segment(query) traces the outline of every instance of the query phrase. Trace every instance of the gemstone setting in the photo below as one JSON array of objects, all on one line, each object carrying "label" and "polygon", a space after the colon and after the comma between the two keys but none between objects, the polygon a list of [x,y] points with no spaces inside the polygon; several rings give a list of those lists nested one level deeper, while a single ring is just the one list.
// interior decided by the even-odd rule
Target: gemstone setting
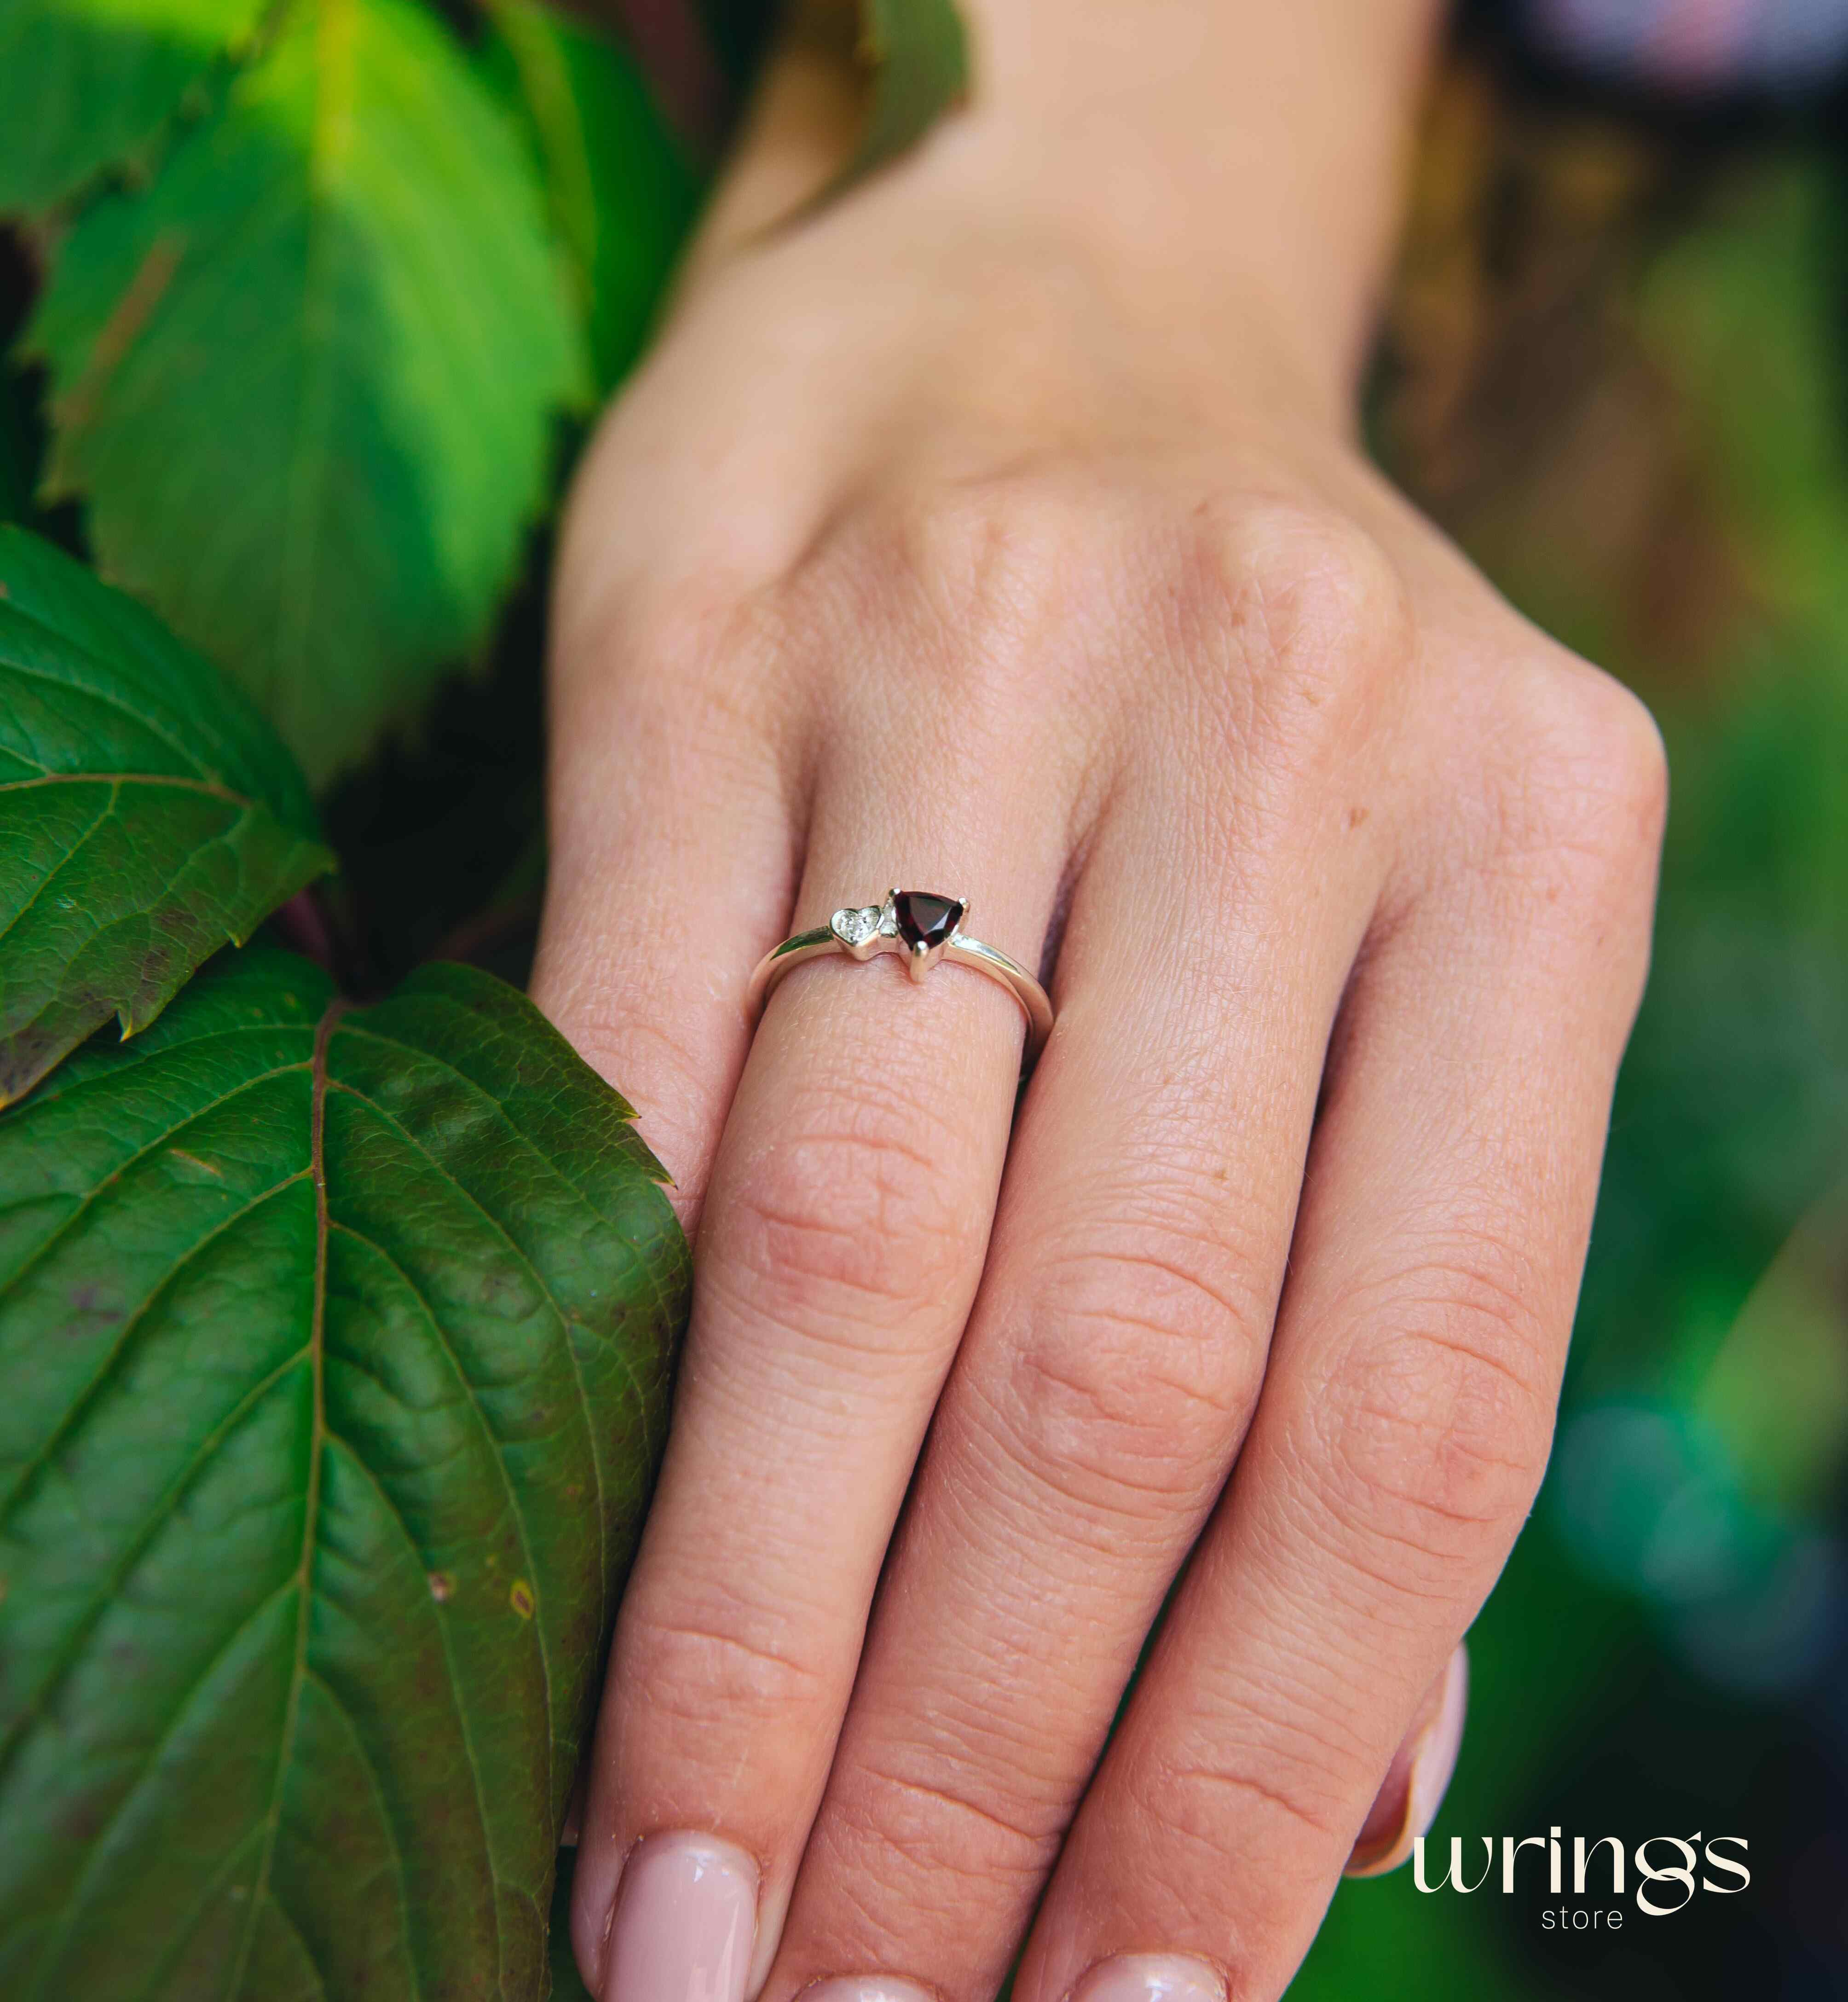
[{"label": "gemstone setting", "polygon": [[896,891],[891,900],[896,933],[901,943],[912,950],[934,950],[950,943],[964,913],[964,902],[941,895],[915,891]]},{"label": "gemstone setting", "polygon": [[835,911],[831,919],[831,928],[841,943],[851,949],[866,944],[880,930],[881,911],[880,906],[848,907]]}]

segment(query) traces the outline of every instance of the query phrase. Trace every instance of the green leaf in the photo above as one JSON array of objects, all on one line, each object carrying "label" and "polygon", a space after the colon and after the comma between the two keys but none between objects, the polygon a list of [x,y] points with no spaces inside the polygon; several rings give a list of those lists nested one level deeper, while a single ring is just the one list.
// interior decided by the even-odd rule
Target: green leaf
[{"label": "green leaf", "polygon": [[44,542],[16,528],[0,528],[0,1104],[23,1092],[113,1013],[127,1034],[152,1020],[200,964],[228,940],[241,940],[271,910],[332,865],[302,779],[260,717],[215,669],[173,640],[144,609]]},{"label": "green leaf", "polygon": [[697,179],[629,54],[608,37],[532,0],[490,0],[495,30],[488,54],[489,72],[521,106],[543,166],[555,227],[569,253],[600,389],[606,391],[619,382],[638,356],[665,283],[693,215],[699,192]]},{"label": "green leaf", "polygon": [[685,1246],[626,1108],[517,992],[469,968],[428,967],[381,1005],[342,1013],[312,965],[259,947],[218,961],[135,1043],[87,1047],[0,1127],[0,1991],[12,2002],[291,2002],[540,1997],[555,1846],[618,1583],[629,1560],[666,1425],[670,1362],[688,1291]]},{"label": "green leaf", "polygon": [[964,26],[954,0],[861,0],[863,58],[875,72],[867,124],[848,176],[855,178],[908,149],[968,90],[968,61]]},{"label": "green leaf", "polygon": [[517,128],[464,53],[432,16],[404,0],[324,0],[294,10],[272,48],[234,81],[221,111],[187,131],[147,193],[110,194],[88,208],[68,237],[28,337],[52,368],[55,392],[50,492],[83,495],[100,563],[246,684],[317,783],[363,754],[384,725],[412,710],[436,674],[481,641],[552,476],[553,412],[586,390],[582,344],[547,235],[542,188]]},{"label": "green leaf", "polygon": [[68,199],[101,173],[147,149],[180,106],[185,94],[221,54],[247,41],[263,16],[267,0],[0,0],[0,213],[40,213]]}]

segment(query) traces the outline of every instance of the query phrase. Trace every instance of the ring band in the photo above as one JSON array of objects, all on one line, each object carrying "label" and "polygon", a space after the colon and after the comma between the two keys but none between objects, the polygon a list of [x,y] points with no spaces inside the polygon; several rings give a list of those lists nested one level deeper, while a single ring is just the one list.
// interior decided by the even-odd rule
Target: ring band
[{"label": "ring band", "polygon": [[778,945],[760,961],[751,975],[748,996],[753,1011],[759,1010],[782,978],[796,966],[823,955],[841,954],[861,963],[881,953],[902,953],[911,978],[919,981],[940,960],[947,959],[986,975],[1009,990],[1027,1016],[1027,1031],[1023,1069],[1033,1063],[1051,1028],[1054,1015],[1049,998],[1038,980],[1007,954],[963,933],[961,928],[968,909],[968,900],[936,893],[893,889],[880,906],[845,907],[835,911],[828,925],[796,933]]}]

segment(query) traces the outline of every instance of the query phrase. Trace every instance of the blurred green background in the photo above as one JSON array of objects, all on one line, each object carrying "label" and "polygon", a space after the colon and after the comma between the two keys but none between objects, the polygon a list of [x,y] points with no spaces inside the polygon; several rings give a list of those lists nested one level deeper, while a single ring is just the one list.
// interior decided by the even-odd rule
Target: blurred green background
[{"label": "blurred green background", "polygon": [[[1801,102],[1673,103],[1588,89],[1525,58],[1487,4],[1470,10],[1429,106],[1410,228],[1369,399],[1381,461],[1532,617],[1639,689],[1668,739],[1675,790],[1652,981],[1622,1082],[1557,1451],[1533,1519],[1474,1632],[1472,1721],[1436,1837],[1513,1834],[1745,1836],[1752,1888],[1598,1934],[1546,1932],[1538,1873],[1518,1894],[1420,1895],[1410,1873],[1344,1888],[1292,1995],[1299,2002],[1379,1997],[1839,2002],[1848,1995],[1848,125],[1840,93]],[[288,914],[288,935],[366,992],[435,950],[523,976],[539,894],[542,522],[483,659],[341,776],[323,802],[347,873],[336,895]],[[626,173],[608,195],[590,162],[584,197],[643,244],[604,341],[606,378],[632,349],[689,201],[686,176]],[[0,387],[0,508],[85,549],[85,506],[33,500],[47,441],[44,373],[16,362]],[[0,335],[26,323],[61,223],[0,232]],[[695,155],[723,126],[717,62],[667,89]],[[763,10],[751,0],[710,0],[735,69]],[[585,418],[565,420],[555,494]]]},{"label": "blurred green background", "polygon": [[1627,1911],[1620,1933],[1546,1930],[1543,1863],[1528,1854],[1515,1893],[1420,1894],[1410,1872],[1342,1889],[1292,2001],[1357,1997],[1839,1998],[1848,1995],[1848,1580],[1843,1537],[1848,1425],[1848,169],[1839,100],[1787,106],[1596,100],[1480,32],[1449,64],[1430,104],[1411,228],[1376,369],[1370,414],[1380,459],[1529,616],[1643,692],[1668,740],[1674,790],[1652,978],[1622,1080],[1557,1447],[1535,1515],[1473,1634],[1473,1711],[1456,1779],[1434,1832],[1440,1875],[1456,1834],[1477,1871],[1482,1834],[1745,1836],[1753,1883],[1659,1920]]}]

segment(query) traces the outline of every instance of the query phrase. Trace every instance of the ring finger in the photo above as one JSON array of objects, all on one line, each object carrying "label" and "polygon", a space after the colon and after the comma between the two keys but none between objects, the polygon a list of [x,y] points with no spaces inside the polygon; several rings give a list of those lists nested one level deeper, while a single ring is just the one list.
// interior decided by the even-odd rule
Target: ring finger
[{"label": "ring finger", "polygon": [[[915,986],[884,956],[859,968],[835,957],[792,971],[768,1004],[720,1144],[704,1214],[694,1308],[661,1482],[619,1622],[584,1824],[574,1903],[574,1944],[593,1988],[605,1996],[681,1993],[736,2002],[767,1967],[850,1687],[883,1553],[980,1275],[1013,1105],[1023,1034],[1020,1009],[1001,987],[947,966]],[[1066,852],[1067,828],[1048,818],[1018,821],[971,776],[978,762],[942,746],[928,798],[892,788],[877,745],[838,745],[815,807],[795,925],[825,923],[835,907],[873,899],[915,867],[922,884],[976,895],[975,932],[1031,962],[1045,931]],[[1009,792],[1016,801],[1056,794],[1050,778]]]}]

